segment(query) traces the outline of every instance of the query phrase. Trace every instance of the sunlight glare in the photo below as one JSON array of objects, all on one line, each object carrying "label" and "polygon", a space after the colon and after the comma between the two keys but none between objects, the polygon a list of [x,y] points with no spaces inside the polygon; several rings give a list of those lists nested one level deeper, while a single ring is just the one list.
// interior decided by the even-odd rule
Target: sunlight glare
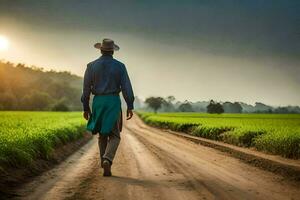
[{"label": "sunlight glare", "polygon": [[0,51],[3,51],[8,49],[9,44],[9,40],[7,39],[8,38],[2,35],[0,35]]}]

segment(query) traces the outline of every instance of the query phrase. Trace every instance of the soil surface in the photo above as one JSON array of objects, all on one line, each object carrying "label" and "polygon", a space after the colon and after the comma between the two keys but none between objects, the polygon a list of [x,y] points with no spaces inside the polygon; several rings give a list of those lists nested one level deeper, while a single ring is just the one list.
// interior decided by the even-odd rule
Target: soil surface
[{"label": "soil surface", "polygon": [[102,177],[103,172],[99,165],[99,155],[96,136],[84,146],[63,162],[51,170],[43,174],[17,191],[18,199],[52,199],[106,199],[110,200],[143,199],[168,199],[172,200],[183,199],[255,199],[300,199],[300,184],[275,174],[247,164],[220,151],[194,143],[183,138],[155,129],[148,129],[139,118],[135,117],[126,123],[121,136],[121,143],[112,167],[113,177]]},{"label": "soil surface", "polygon": [[35,179],[36,176],[42,174],[42,173],[52,169],[67,158],[84,145],[89,141],[92,137],[90,133],[84,133],[83,137],[77,140],[71,141],[65,144],[61,144],[54,149],[47,159],[43,158],[38,158],[32,162],[31,166],[24,167],[21,166],[17,167],[2,166],[4,167],[1,169],[0,178],[0,199],[9,199],[14,198],[17,194],[14,192],[15,188],[19,188],[26,183],[30,182]]}]

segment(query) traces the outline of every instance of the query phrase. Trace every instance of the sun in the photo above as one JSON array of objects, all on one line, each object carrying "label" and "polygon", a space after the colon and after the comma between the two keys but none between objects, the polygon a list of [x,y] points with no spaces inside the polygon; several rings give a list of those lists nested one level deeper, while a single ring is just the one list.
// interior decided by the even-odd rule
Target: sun
[{"label": "sun", "polygon": [[7,39],[8,38],[2,35],[0,35],[0,51],[3,51],[8,49],[9,44],[9,40]]}]

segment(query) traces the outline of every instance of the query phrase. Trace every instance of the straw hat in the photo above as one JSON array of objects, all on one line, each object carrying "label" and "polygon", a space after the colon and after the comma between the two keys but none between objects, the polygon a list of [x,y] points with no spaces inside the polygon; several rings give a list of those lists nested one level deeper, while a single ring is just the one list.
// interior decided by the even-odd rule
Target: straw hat
[{"label": "straw hat", "polygon": [[118,51],[120,49],[118,45],[115,44],[113,40],[109,39],[103,39],[102,43],[98,43],[94,44],[94,47],[103,51]]}]

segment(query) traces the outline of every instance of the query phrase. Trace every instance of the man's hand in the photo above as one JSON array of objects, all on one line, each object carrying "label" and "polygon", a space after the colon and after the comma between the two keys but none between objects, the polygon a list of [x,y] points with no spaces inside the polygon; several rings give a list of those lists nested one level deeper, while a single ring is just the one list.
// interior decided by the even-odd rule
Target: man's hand
[{"label": "man's hand", "polygon": [[127,115],[127,120],[130,120],[131,119],[133,115],[133,111],[131,110],[127,110],[127,114],[126,117]]},{"label": "man's hand", "polygon": [[86,120],[89,120],[91,114],[90,111],[84,111],[83,116]]}]

